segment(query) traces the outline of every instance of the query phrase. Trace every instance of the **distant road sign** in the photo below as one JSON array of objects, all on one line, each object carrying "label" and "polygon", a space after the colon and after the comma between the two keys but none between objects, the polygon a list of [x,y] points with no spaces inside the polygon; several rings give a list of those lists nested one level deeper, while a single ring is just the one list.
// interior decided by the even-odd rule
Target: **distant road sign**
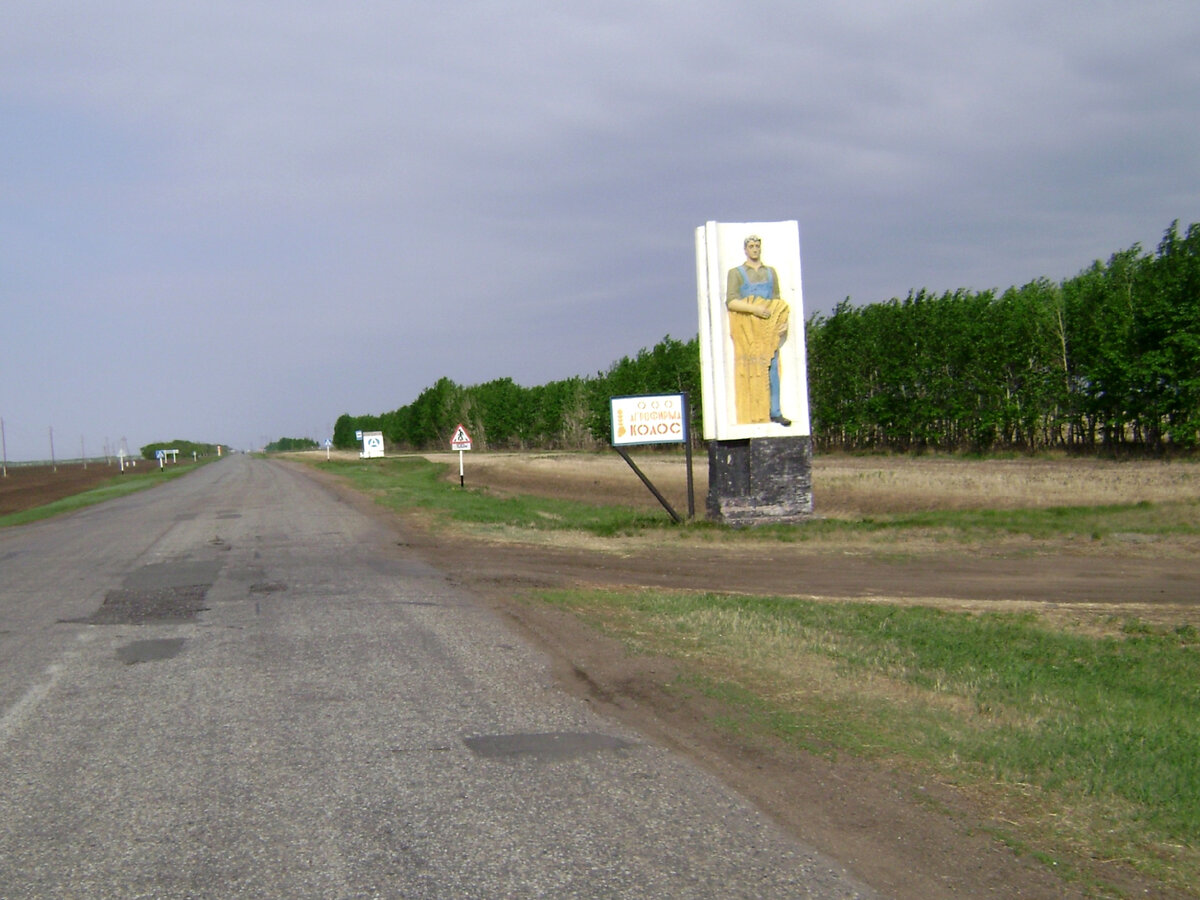
[{"label": "distant road sign", "polygon": [[451,450],[472,450],[472,439],[461,422],[457,427],[451,439]]}]

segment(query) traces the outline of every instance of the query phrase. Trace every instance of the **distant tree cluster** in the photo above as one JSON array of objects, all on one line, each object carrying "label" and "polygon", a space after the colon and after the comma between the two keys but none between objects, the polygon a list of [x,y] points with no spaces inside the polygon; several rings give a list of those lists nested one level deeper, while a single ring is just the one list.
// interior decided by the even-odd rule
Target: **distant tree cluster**
[{"label": "distant tree cluster", "polygon": [[[1190,225],[1182,235],[1174,222],[1152,255],[1135,245],[1059,284],[1042,279],[1003,291],[912,292],[904,299],[856,307],[846,299],[829,315],[815,314],[806,325],[813,440],[821,450],[966,451],[1066,449],[1087,452],[1165,452],[1194,449],[1200,441],[1200,225]],[[595,449],[609,443],[609,397],[630,394],[687,392],[692,396],[693,434],[699,434],[700,363],[698,338],[684,342],[667,337],[654,347],[617,361],[604,372],[526,388],[504,378],[467,388],[443,377],[408,405],[381,415],[341,415],[334,428],[333,443],[344,450],[358,446],[355,431],[380,431],[393,448],[411,450],[445,449],[456,424],[464,423],[478,449]]]},{"label": "distant tree cluster", "polygon": [[608,370],[589,377],[578,376],[533,387],[523,387],[507,377],[473,386],[460,386],[445,376],[423,391],[411,404],[381,415],[341,415],[334,425],[333,444],[342,450],[358,446],[356,431],[380,431],[391,447],[407,450],[446,449],[457,423],[466,426],[477,449],[592,449],[607,445],[609,437],[609,397],[628,394],[689,392],[698,402],[700,377],[698,339],[685,342],[666,337],[652,348],[615,362]]},{"label": "distant tree cluster", "polygon": [[218,453],[217,444],[201,443],[179,440],[180,441],[160,442],[148,444],[140,448],[140,452],[143,458],[149,460],[155,460],[157,450],[177,450],[181,457],[191,458],[194,453],[196,457],[214,456]]},{"label": "distant tree cluster", "polygon": [[1002,293],[957,291],[937,296],[921,291],[899,300],[855,308],[846,300],[829,316],[815,315],[808,324],[808,357],[814,438],[822,449],[948,450],[1045,449],[1159,452],[1195,448],[1200,437],[1200,226],[1192,224],[1182,236],[1176,222],[1166,232],[1155,254],[1144,254],[1138,244],[1056,285],[1043,279]]},{"label": "distant tree cluster", "polygon": [[319,446],[316,440],[309,438],[295,438],[284,437],[267,444],[265,448],[265,452],[292,452],[318,449]]}]

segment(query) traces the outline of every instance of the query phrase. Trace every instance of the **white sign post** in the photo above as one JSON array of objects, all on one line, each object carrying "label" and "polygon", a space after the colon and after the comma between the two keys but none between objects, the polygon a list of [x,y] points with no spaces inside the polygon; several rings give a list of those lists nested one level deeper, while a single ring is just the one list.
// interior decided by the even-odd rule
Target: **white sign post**
[{"label": "white sign post", "polygon": [[684,443],[687,472],[688,518],[694,518],[694,497],[690,435],[688,425],[689,415],[688,394],[677,394],[610,397],[611,429],[611,441],[613,448],[627,463],[677,523],[683,520],[665,498],[638,467],[624,448],[629,445],[675,443]]},{"label": "white sign post", "polygon": [[465,486],[463,451],[472,450],[472,440],[462,423],[459,423],[451,439],[451,449],[459,451],[460,475],[460,487]]}]

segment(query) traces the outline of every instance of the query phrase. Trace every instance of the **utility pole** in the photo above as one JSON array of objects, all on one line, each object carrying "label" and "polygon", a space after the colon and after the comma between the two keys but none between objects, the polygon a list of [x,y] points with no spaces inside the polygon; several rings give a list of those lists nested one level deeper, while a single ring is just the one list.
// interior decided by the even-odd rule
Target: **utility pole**
[{"label": "utility pole", "polygon": [[0,458],[2,458],[2,477],[7,477],[7,462],[6,439],[3,418],[0,416]]},{"label": "utility pole", "polygon": [[57,468],[55,456],[53,434],[53,429],[51,425],[49,428],[49,437],[52,466],[53,471],[56,472]]}]

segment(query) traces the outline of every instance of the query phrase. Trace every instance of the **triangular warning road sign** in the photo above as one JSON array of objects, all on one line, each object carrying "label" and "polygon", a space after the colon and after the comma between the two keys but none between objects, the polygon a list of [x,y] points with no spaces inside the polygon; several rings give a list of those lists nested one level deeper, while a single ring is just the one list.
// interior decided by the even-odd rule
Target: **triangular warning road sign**
[{"label": "triangular warning road sign", "polygon": [[457,449],[461,446],[469,450],[472,441],[464,426],[460,422],[457,426],[451,440],[452,448]]}]

